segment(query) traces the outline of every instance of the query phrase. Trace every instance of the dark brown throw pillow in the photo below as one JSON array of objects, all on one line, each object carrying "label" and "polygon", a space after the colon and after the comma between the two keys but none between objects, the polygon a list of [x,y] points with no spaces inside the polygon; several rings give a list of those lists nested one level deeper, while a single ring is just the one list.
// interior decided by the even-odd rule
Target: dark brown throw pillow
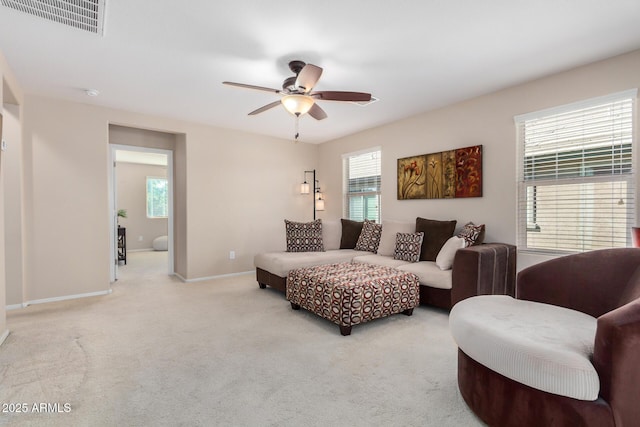
[{"label": "dark brown throw pillow", "polygon": [[340,249],[354,249],[356,245],[362,230],[364,222],[360,222],[346,219],[341,219],[342,227],[342,232],[340,244]]},{"label": "dark brown throw pillow", "polygon": [[453,236],[457,222],[456,220],[444,221],[426,219],[418,217],[416,220],[416,232],[424,232],[424,236],[422,244],[422,248],[420,256],[420,261],[435,261],[440,250],[447,240]]}]

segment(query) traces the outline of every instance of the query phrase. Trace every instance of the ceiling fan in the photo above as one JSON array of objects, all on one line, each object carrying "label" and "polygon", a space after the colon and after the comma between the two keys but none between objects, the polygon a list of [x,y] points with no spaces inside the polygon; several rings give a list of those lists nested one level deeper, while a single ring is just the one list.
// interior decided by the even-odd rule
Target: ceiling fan
[{"label": "ceiling fan", "polygon": [[285,79],[282,85],[282,89],[276,89],[234,82],[224,81],[223,84],[233,86],[270,92],[283,95],[281,99],[263,106],[249,113],[249,115],[256,115],[282,104],[286,110],[297,117],[308,113],[312,117],[317,120],[324,120],[328,114],[315,102],[319,100],[355,102],[369,102],[372,94],[359,92],[337,91],[312,91],[324,70],[320,67],[298,60],[294,60],[289,63],[289,68],[295,75]]}]

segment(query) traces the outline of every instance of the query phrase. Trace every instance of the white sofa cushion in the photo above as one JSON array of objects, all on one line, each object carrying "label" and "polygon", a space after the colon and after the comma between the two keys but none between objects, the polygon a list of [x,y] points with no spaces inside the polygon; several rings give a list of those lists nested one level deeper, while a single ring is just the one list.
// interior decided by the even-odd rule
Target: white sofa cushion
[{"label": "white sofa cushion", "polygon": [[391,220],[382,220],[382,229],[380,241],[378,248],[377,255],[393,256],[396,248],[396,233],[411,233],[415,232],[415,222],[406,222]]},{"label": "white sofa cushion", "polygon": [[260,268],[281,277],[286,277],[289,271],[297,268],[308,267],[325,264],[344,262],[349,262],[356,256],[370,254],[370,252],[364,251],[358,251],[351,249],[339,249],[337,250],[331,250],[323,252],[274,252],[258,254],[254,258],[254,263],[255,267]]},{"label": "white sofa cushion", "polygon": [[322,220],[322,235],[324,247],[325,251],[330,250],[336,250],[340,248],[340,244],[342,231],[342,226],[341,221],[337,220]]},{"label": "white sofa cushion", "polygon": [[470,357],[490,369],[508,378],[536,389],[576,399],[592,401],[599,397],[599,376],[590,361],[593,351],[597,320],[587,314],[561,307],[517,299],[502,295],[484,295],[466,299],[456,304],[450,312],[450,330],[460,349]]},{"label": "white sofa cushion", "polygon": [[419,261],[421,262],[403,264],[397,267],[400,270],[416,274],[419,278],[420,284],[434,288],[445,289],[452,289],[452,270],[442,270],[432,261]]},{"label": "white sofa cushion", "polygon": [[395,259],[391,256],[386,256],[374,254],[365,255],[357,256],[353,258],[353,262],[360,263],[373,264],[383,266],[392,267],[394,268],[403,265],[408,264],[408,261],[398,260]]}]

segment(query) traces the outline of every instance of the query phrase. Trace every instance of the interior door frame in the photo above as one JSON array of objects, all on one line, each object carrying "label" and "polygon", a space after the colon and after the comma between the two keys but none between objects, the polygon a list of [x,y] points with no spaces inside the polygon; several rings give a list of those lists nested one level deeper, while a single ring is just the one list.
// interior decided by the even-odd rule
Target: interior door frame
[{"label": "interior door frame", "polygon": [[174,178],[173,151],[171,150],[116,144],[110,144],[109,159],[109,208],[110,224],[109,228],[110,238],[110,283],[117,281],[117,234],[116,230],[117,224],[117,203],[116,199],[117,193],[116,151],[151,152],[149,153],[163,154],[167,156],[168,205],[167,232],[168,242],[168,274],[171,275],[175,274],[174,269],[174,196]]}]

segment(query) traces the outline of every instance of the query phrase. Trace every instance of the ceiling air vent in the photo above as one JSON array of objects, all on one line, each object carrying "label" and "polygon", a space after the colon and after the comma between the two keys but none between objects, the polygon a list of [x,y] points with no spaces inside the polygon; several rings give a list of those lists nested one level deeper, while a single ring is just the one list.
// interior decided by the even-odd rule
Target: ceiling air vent
[{"label": "ceiling air vent", "polygon": [[361,106],[365,106],[369,105],[378,101],[379,99],[373,96],[372,95],[370,101],[363,102],[355,101],[351,101],[351,103]]},{"label": "ceiling air vent", "polygon": [[104,11],[104,0],[0,0],[2,5],[37,17],[43,18],[79,29],[85,30],[96,34],[103,35]]}]

